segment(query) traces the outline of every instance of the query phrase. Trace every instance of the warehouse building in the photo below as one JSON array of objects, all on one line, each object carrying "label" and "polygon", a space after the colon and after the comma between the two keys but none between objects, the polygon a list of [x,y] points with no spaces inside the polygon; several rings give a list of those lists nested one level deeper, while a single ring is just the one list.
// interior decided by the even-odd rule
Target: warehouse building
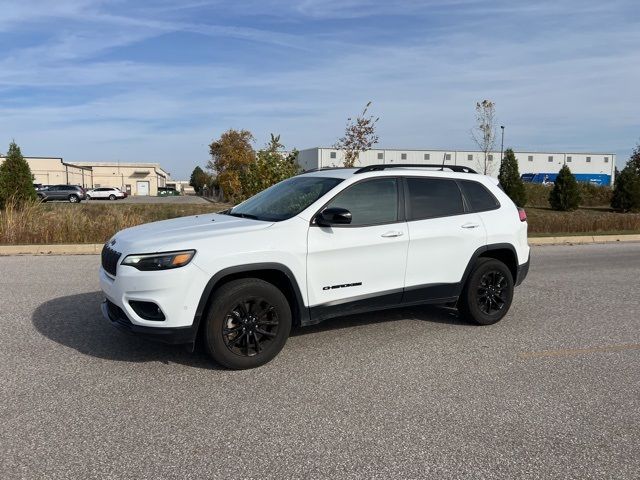
[{"label": "warehouse building", "polygon": [[[117,187],[131,195],[138,196],[150,195],[154,196],[158,194],[158,188],[167,186],[170,174],[157,163],[129,163],[107,162],[65,162],[61,157],[24,157],[30,167],[34,179],[34,183],[46,185],[64,184],[81,186],[86,189],[102,187]],[[0,155],[0,163],[4,162],[4,157]]]},{"label": "warehouse building", "polygon": [[[544,152],[533,152],[521,151],[515,153],[520,172],[525,180],[540,183],[548,181],[553,182],[559,170],[564,164],[568,165],[578,180],[601,185],[612,185],[615,169],[616,155],[608,153]],[[373,149],[361,153],[355,165],[362,166],[377,164],[408,163],[413,164],[463,165],[481,172],[484,168],[484,153],[480,151],[393,149]],[[298,162],[303,170],[342,166],[344,159],[344,152],[338,149],[327,147],[316,147],[299,151]],[[490,152],[487,162],[489,174],[496,177],[500,167],[500,152]]]},{"label": "warehouse building", "polygon": [[156,163],[125,163],[103,162],[73,162],[69,164],[82,168],[87,168],[91,169],[92,175],[91,177],[92,181],[91,188],[104,187],[116,187],[130,195],[137,196],[156,196],[158,193],[158,187],[165,187],[169,178],[169,173]]}]

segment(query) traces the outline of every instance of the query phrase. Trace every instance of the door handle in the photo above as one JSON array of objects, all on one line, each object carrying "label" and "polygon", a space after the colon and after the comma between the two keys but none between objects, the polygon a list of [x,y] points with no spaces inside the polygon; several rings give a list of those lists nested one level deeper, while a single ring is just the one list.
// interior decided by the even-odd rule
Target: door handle
[{"label": "door handle", "polygon": [[460,228],[471,229],[479,227],[479,224],[473,223],[466,223],[460,226],[462,227]]},{"label": "door handle", "polygon": [[398,237],[403,235],[403,232],[399,231],[391,231],[384,233],[380,236],[387,238]]}]

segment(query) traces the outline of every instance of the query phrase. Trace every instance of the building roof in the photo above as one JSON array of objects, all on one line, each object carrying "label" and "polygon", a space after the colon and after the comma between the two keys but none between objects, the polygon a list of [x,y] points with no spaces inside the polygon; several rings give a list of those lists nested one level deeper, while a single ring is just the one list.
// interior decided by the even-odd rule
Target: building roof
[{"label": "building roof", "polygon": [[[366,151],[385,151],[408,152],[435,152],[441,152],[452,153],[456,152],[473,153],[485,153],[481,150],[465,149],[422,148],[385,148],[381,147],[377,148],[373,147]],[[607,152],[593,152],[560,150],[548,151],[524,150],[514,150],[514,153],[547,154],[562,154],[585,155],[610,155],[615,156],[615,153]],[[318,147],[312,147],[299,150],[301,151],[318,149],[339,151],[344,149],[335,148],[331,146],[322,146]],[[491,153],[499,152],[499,149],[492,149]]]}]

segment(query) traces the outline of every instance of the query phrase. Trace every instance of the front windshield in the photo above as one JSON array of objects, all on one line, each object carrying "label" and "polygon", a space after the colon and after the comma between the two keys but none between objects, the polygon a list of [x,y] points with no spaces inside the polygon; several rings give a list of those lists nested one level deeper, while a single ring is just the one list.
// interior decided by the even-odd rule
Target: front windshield
[{"label": "front windshield", "polygon": [[236,216],[268,221],[282,221],[297,215],[341,182],[343,179],[314,176],[303,176],[290,178],[270,187],[231,209],[227,214]]}]

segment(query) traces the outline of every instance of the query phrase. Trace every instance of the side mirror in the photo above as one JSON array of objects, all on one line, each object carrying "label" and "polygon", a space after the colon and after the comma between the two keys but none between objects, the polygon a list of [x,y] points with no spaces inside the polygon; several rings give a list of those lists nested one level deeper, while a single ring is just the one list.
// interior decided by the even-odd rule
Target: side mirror
[{"label": "side mirror", "polygon": [[327,227],[333,225],[341,225],[350,224],[352,220],[352,215],[350,211],[346,209],[337,207],[331,207],[325,209],[319,213],[316,217],[316,222],[319,226],[323,226]]}]

